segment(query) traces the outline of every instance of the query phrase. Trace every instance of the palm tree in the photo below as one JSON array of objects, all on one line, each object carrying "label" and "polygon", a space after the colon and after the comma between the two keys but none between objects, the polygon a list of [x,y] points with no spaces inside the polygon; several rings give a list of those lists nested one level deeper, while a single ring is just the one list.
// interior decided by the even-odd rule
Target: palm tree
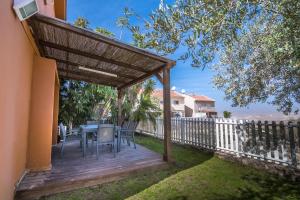
[{"label": "palm tree", "polygon": [[[159,116],[161,115],[161,109],[160,109],[158,104],[151,98],[151,94],[153,93],[155,86],[155,81],[154,81],[150,79],[142,83],[133,86],[125,90],[124,101],[123,99],[122,110],[122,122],[126,120],[130,120],[139,122],[149,120],[155,125],[156,120],[155,119]],[[114,117],[116,117],[117,111],[117,107],[115,103],[115,108],[113,114]]]}]

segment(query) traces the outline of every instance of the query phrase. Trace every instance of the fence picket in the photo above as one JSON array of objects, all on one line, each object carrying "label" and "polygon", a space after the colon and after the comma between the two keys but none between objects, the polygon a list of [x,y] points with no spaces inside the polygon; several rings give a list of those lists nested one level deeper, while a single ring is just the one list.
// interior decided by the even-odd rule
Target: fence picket
[{"label": "fence picket", "polygon": [[234,133],[235,145],[235,149],[237,157],[239,157],[239,141],[238,132],[236,131],[238,131],[237,127],[238,123],[235,119],[234,122]]},{"label": "fence picket", "polygon": [[220,125],[219,123],[220,127],[220,148],[223,149],[224,149],[225,145],[224,147],[224,137],[223,132],[224,128],[223,130],[224,125],[224,121],[222,118],[220,121]]},{"label": "fence picket", "polygon": [[[264,121],[264,124],[260,121],[256,122],[254,120],[248,121],[217,118],[218,119],[204,118],[173,118],[171,121],[171,138],[173,142],[190,145],[203,148],[220,150],[224,152],[233,153],[237,156],[246,156],[250,158],[256,158],[263,159],[277,163],[281,163],[287,165],[291,165],[297,167],[299,155],[300,141],[300,122],[286,124],[280,120],[280,123]],[[151,135],[158,138],[164,139],[163,119],[156,119],[156,123],[155,127],[150,121],[140,122],[138,129],[142,133]]]},{"label": "fence picket", "polygon": [[274,121],[272,121],[272,132],[273,140],[272,153],[272,157],[273,157],[277,160],[279,159],[278,144],[277,129],[276,122]]},{"label": "fence picket", "polygon": [[258,150],[257,149],[256,136],[255,123],[253,119],[251,122],[251,132],[252,142],[252,146],[253,152],[250,153],[254,153],[257,154]]},{"label": "fence picket", "polygon": [[290,122],[288,124],[289,134],[290,150],[291,158],[291,162],[292,166],[296,167],[297,165],[296,149],[294,134],[294,129]]},{"label": "fence picket", "polygon": [[216,119],[216,124],[215,122],[216,129],[215,127],[216,133],[216,148],[219,149],[220,147],[220,141],[219,136],[220,138],[219,132],[220,134],[219,125],[219,121],[220,123],[219,119]]},{"label": "fence picket", "polygon": [[262,158],[264,154],[263,153],[264,148],[263,137],[262,129],[262,125],[261,121],[258,121],[257,125],[258,139],[260,141],[256,144],[258,144],[257,147],[258,145],[258,150],[257,154],[261,156]]},{"label": "fence picket", "polygon": [[233,122],[230,118],[229,123],[229,131],[230,145],[230,149],[233,153],[234,150],[233,137]]}]

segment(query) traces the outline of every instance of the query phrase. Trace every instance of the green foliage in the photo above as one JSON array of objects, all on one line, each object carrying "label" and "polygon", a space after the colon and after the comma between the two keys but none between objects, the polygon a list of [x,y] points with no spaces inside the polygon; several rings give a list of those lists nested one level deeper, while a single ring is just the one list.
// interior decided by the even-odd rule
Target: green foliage
[{"label": "green foliage", "polygon": [[[154,125],[156,121],[155,119],[162,114],[158,104],[151,98],[151,94],[152,94],[155,87],[155,83],[151,78],[143,83],[137,84],[125,90],[124,93],[122,108],[122,121],[127,120],[131,120],[139,122],[140,121],[144,121],[148,119],[149,119]],[[113,114],[115,119],[117,115],[117,102],[115,102],[115,110]]]},{"label": "green foliage", "polygon": [[[59,116],[61,121],[70,126],[75,125],[84,124],[87,120],[91,120],[94,113],[94,109],[100,102],[104,102],[104,105],[110,104],[111,106],[111,101],[115,98],[116,94],[115,90],[113,88],[105,86],[101,86],[80,81],[66,80],[62,80],[60,90],[60,111]],[[100,117],[101,113],[98,113],[96,115]],[[110,109],[110,106],[107,106],[107,109]]]},{"label": "green foliage", "polygon": [[228,111],[224,111],[223,113],[223,117],[226,118],[230,118],[232,114],[232,113]]},{"label": "green foliage", "polygon": [[100,27],[96,27],[95,32],[97,32],[106,36],[113,37],[115,36],[113,33],[104,28]]},{"label": "green foliage", "polygon": [[87,19],[83,17],[79,17],[75,20],[74,25],[82,28],[88,28],[89,27],[89,23]]},{"label": "green foliage", "polygon": [[141,19],[135,12],[127,8],[124,11],[124,16],[120,17],[117,24],[130,30],[132,34],[135,45],[144,48],[154,49],[159,53],[163,55],[175,53],[180,48],[178,60],[191,60],[194,67],[204,67],[213,65],[217,72],[214,81],[216,87],[225,91],[226,99],[233,101],[232,106],[246,106],[255,102],[268,102],[276,106],[281,111],[287,114],[300,109],[294,103],[300,103],[300,5],[300,1],[290,0],[279,0],[271,1],[265,0],[257,1],[239,0],[235,1],[187,0],[176,0],[173,5],[168,5],[162,0],[158,8],[152,12],[149,19],[144,19],[143,27],[133,24],[135,18]]}]

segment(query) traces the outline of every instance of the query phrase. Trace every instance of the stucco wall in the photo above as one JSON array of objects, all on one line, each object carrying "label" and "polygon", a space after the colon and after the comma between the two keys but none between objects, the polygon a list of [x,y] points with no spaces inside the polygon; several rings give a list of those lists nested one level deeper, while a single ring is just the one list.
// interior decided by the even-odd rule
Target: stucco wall
[{"label": "stucco wall", "polygon": [[[25,172],[27,159],[28,138],[30,110],[32,74],[34,51],[21,23],[13,11],[13,0],[0,0],[0,37],[0,86],[0,148],[0,199],[7,200],[13,199],[15,187],[15,185]],[[45,5],[43,0],[38,0],[42,13],[47,15],[54,16],[53,4]]]},{"label": "stucco wall", "polygon": [[53,60],[35,56],[34,61],[32,76],[31,99],[31,104],[29,126],[28,144],[27,157],[27,168],[31,170],[45,170],[51,168],[51,156],[52,136],[53,120],[55,93],[56,62]]},{"label": "stucco wall", "polygon": [[1,0],[0,7],[0,11],[1,15],[0,20],[0,34],[1,38],[0,43],[0,113],[0,191],[0,199],[8,200],[13,198],[14,186],[25,170],[27,146],[28,126],[28,122],[30,106],[31,76],[34,52],[19,20],[15,16],[12,10],[12,0]]},{"label": "stucco wall", "polygon": [[54,101],[53,114],[53,122],[52,139],[52,145],[56,144],[57,143],[58,127],[58,122],[59,106],[59,97],[60,85],[59,81],[58,76],[56,76],[55,83]]}]

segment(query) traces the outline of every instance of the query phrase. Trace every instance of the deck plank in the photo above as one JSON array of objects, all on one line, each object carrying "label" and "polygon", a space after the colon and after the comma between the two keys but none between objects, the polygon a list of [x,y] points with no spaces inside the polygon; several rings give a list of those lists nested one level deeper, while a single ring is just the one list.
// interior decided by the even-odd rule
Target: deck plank
[{"label": "deck plank", "polygon": [[121,151],[114,157],[107,145],[106,147],[105,145],[100,154],[100,159],[96,160],[96,155],[88,151],[87,152],[87,156],[83,159],[81,150],[77,141],[71,141],[65,145],[65,154],[63,158],[60,157],[59,150],[59,146],[53,146],[52,151],[52,169],[48,171],[38,172],[31,172],[26,175],[18,187],[16,191],[15,199],[37,199],[43,196],[71,190],[95,185],[117,180],[140,171],[157,169],[166,166],[166,163],[162,161],[161,155],[150,150],[140,145],[137,145],[137,149],[135,149],[126,145],[122,145]]}]

